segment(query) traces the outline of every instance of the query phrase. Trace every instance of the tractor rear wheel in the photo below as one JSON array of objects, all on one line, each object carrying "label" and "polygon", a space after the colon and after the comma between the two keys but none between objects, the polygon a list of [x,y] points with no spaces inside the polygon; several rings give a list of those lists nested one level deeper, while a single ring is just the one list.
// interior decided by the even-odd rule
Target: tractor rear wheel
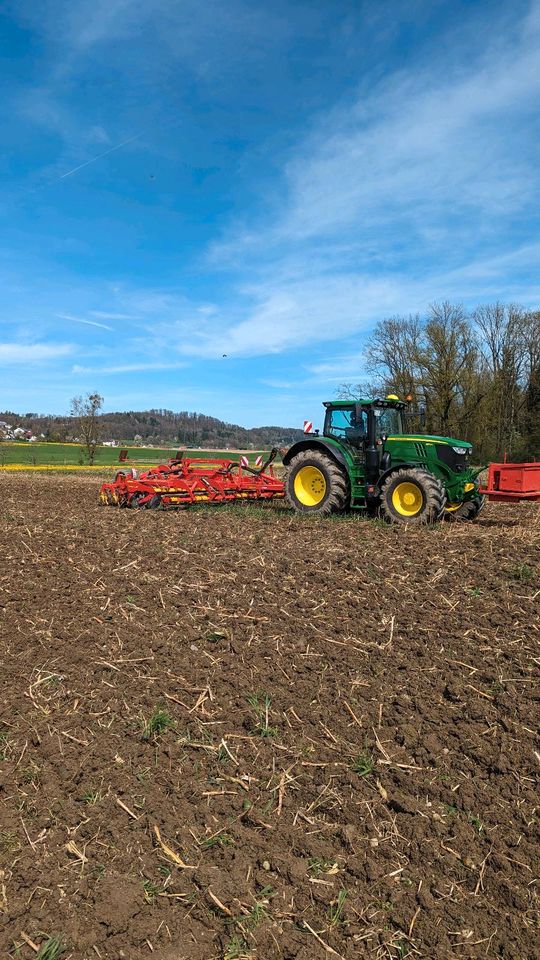
[{"label": "tractor rear wheel", "polygon": [[472,500],[465,501],[458,505],[445,506],[444,519],[450,522],[462,522],[475,520],[485,503],[485,497],[480,495]]},{"label": "tractor rear wheel", "polygon": [[347,508],[349,498],[348,479],[344,470],[330,457],[319,450],[314,449],[298,453],[291,461],[288,467],[285,482],[286,497],[289,503],[297,512],[326,514],[341,512]]},{"label": "tractor rear wheel", "polygon": [[440,480],[428,471],[420,468],[402,469],[395,471],[382,484],[380,508],[381,515],[388,521],[393,523],[424,524],[437,522],[443,515],[446,496],[444,488]]}]

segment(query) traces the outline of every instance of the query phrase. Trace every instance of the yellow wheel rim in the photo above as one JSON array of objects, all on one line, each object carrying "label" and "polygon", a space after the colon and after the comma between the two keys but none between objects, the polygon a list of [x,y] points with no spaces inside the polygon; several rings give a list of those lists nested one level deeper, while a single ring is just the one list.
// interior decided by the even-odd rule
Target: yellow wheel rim
[{"label": "yellow wheel rim", "polygon": [[446,504],[445,508],[445,512],[454,512],[458,510],[463,504],[463,502],[458,502],[456,503],[450,503]]},{"label": "yellow wheel rim", "polygon": [[395,488],[392,493],[392,504],[397,513],[408,518],[414,516],[420,512],[422,508],[424,500],[421,489],[415,483],[409,482],[401,482]]},{"label": "yellow wheel rim", "polygon": [[317,506],[324,500],[326,493],[326,481],[323,473],[316,466],[307,466],[300,468],[294,479],[294,493],[296,498],[303,506],[310,507]]}]

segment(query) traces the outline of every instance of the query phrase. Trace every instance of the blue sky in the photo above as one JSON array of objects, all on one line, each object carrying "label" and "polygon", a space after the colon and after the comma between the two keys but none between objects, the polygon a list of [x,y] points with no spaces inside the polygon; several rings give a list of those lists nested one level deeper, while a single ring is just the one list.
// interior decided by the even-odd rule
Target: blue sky
[{"label": "blue sky", "polygon": [[248,426],[267,424],[298,425],[304,417],[320,421],[321,400],[333,397],[339,382],[362,380],[364,339],[379,318],[424,309],[435,299],[447,298],[470,305],[502,298],[538,308],[540,301],[540,130],[540,2],[469,0],[272,0],[4,0],[0,13],[2,193],[0,197],[0,409],[65,413],[72,395],[99,389],[109,410],[156,407],[197,410]]}]

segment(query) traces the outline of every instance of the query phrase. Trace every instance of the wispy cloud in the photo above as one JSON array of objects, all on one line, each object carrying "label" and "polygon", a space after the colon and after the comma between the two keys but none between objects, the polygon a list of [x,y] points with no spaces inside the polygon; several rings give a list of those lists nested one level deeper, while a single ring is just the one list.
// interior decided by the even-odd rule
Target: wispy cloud
[{"label": "wispy cloud", "polygon": [[99,319],[122,320],[135,320],[138,318],[132,314],[114,312],[99,310],[91,310],[90,312],[93,317],[98,317]]},{"label": "wispy cloud", "polygon": [[174,363],[152,362],[138,362],[88,367],[89,366],[74,365],[71,371],[75,374],[124,374],[124,373],[180,369],[189,366],[188,361],[182,362]]},{"label": "wispy cloud", "polygon": [[[487,27],[483,52],[472,58],[454,49],[446,56],[439,43],[436,59],[390,76],[374,87],[362,86],[355,101],[317,117],[308,135],[297,143],[282,166],[282,189],[270,217],[235,229],[210,251],[214,262],[251,277],[234,309],[245,314],[239,321],[221,318],[219,342],[228,353],[255,354],[304,347],[366,329],[386,313],[422,309],[434,298],[453,295],[459,298],[531,294],[523,277],[540,259],[536,245],[516,242],[516,217],[526,218],[540,199],[540,173],[532,131],[537,129],[540,92],[540,4],[535,2],[523,22],[498,23],[492,35]],[[497,274],[496,262],[506,257],[512,260]],[[194,349],[206,350],[204,342]]]},{"label": "wispy cloud", "polygon": [[299,239],[335,233],[353,225],[364,239],[375,224],[379,230],[387,223],[412,225],[416,234],[442,228],[445,235],[454,228],[458,209],[474,216],[481,212],[505,216],[512,210],[525,207],[538,185],[534,152],[516,150],[516,143],[508,140],[508,125],[530,131],[528,118],[537,113],[537,99],[540,92],[539,35],[535,30],[502,48],[489,46],[481,60],[464,72],[462,67],[446,72],[436,63],[424,71],[398,75],[383,83],[374,93],[361,95],[352,109],[329,115],[286,169],[292,202],[277,230],[277,236]]},{"label": "wispy cloud", "polygon": [[19,343],[0,343],[0,364],[20,364],[37,363],[51,361],[67,356],[73,352],[73,345],[69,344],[55,344],[35,343],[31,344]]},{"label": "wispy cloud", "polygon": [[352,349],[349,353],[341,354],[337,356],[332,356],[322,361],[311,363],[306,365],[306,370],[311,374],[316,376],[318,380],[325,382],[342,382],[352,378],[359,379],[363,376],[365,363],[365,359],[362,353]]},{"label": "wispy cloud", "polygon": [[90,320],[77,317],[72,315],[66,314],[58,314],[59,319],[67,320],[67,321],[81,324],[99,328],[107,330],[112,332],[114,328],[110,326],[97,321]]}]

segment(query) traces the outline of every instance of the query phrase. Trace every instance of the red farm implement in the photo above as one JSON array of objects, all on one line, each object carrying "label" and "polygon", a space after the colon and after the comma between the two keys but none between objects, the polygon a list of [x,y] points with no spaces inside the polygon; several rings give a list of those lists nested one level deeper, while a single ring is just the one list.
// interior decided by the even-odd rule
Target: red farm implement
[{"label": "red farm implement", "polygon": [[486,487],[480,488],[480,493],[485,495],[491,501],[505,502],[528,501],[540,501],[540,463],[490,463],[488,470],[488,478]]},{"label": "red farm implement", "polygon": [[176,508],[200,502],[217,503],[246,500],[266,500],[284,497],[284,483],[275,475],[271,464],[277,452],[273,450],[266,462],[258,469],[249,466],[245,457],[239,461],[216,459],[201,459],[189,458],[169,461],[140,473],[133,469],[118,472],[113,483],[103,483],[100,492],[101,503],[122,507],[157,509],[162,508]]}]

